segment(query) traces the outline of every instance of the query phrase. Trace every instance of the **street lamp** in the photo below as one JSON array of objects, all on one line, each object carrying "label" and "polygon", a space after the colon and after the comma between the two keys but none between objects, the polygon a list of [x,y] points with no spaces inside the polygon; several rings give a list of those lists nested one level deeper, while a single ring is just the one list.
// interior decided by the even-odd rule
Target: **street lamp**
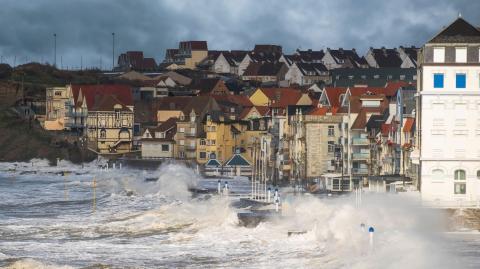
[{"label": "street lamp", "polygon": [[114,70],[115,64],[115,34],[116,33],[112,32],[112,71]]},{"label": "street lamp", "polygon": [[56,40],[57,34],[55,33],[53,34],[54,38],[54,65],[56,68]]}]

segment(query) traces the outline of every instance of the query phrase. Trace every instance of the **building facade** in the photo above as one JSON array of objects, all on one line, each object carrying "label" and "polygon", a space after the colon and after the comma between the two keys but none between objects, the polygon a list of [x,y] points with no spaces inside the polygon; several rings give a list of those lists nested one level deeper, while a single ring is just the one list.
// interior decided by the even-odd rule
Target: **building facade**
[{"label": "building facade", "polygon": [[134,114],[133,110],[125,105],[114,96],[112,95],[103,95],[88,112],[87,123],[87,134],[88,148],[93,151],[100,154],[121,154],[130,152],[132,150],[133,140],[133,134]]},{"label": "building facade", "polygon": [[456,204],[475,203],[480,199],[480,103],[480,58],[480,31],[460,17],[422,47],[419,56],[419,111],[417,115],[420,152],[420,175],[422,199],[426,202],[439,203],[443,202]]}]

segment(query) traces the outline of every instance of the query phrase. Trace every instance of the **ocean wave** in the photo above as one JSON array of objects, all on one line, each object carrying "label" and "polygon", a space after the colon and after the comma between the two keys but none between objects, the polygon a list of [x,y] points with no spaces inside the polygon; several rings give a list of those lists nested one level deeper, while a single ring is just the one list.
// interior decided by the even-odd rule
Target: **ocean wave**
[{"label": "ocean wave", "polygon": [[27,258],[23,259],[13,259],[5,266],[1,268],[8,269],[73,269],[75,268],[70,266],[64,265],[59,265],[51,263],[42,262],[34,259]]}]

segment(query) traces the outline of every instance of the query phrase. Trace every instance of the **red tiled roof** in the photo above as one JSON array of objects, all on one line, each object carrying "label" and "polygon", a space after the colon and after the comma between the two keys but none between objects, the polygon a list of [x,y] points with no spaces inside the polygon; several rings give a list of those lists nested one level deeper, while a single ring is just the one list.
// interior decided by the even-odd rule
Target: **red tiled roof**
[{"label": "red tiled roof", "polygon": [[252,103],[250,100],[247,96],[241,95],[233,95],[229,94],[231,95],[212,95],[213,98],[217,101],[221,101],[233,103],[238,105],[246,107],[250,107],[254,105]]},{"label": "red tiled roof", "polygon": [[188,47],[192,50],[208,50],[207,41],[183,41],[181,42],[180,43],[180,47]]},{"label": "red tiled roof", "polygon": [[378,95],[382,94],[386,96],[386,97],[390,97],[395,96],[398,89],[399,88],[394,89],[393,87],[388,89],[381,87],[351,87],[350,90],[352,96],[358,96],[371,94],[374,95]]},{"label": "red tiled roof", "polygon": [[263,106],[257,106],[253,107],[248,107],[244,108],[239,117],[240,119],[244,119],[250,112],[251,110],[255,108],[261,116],[266,116],[269,112],[269,107]]},{"label": "red tiled roof", "polygon": [[310,115],[315,115],[322,116],[326,115],[326,114],[329,110],[329,108],[327,107],[320,107],[316,108],[307,114]]},{"label": "red tiled roof", "polygon": [[352,125],[351,129],[354,130],[364,130],[366,126],[367,121],[366,118],[366,111],[363,109],[361,109],[357,116],[357,117]]},{"label": "red tiled roof", "polygon": [[415,118],[407,118],[404,125],[403,130],[403,132],[409,133],[412,132],[415,121]]},{"label": "red tiled roof", "polygon": [[142,69],[156,69],[157,65],[154,59],[155,58],[144,58],[143,61]]},{"label": "red tiled roof", "polygon": [[87,104],[87,108],[90,109],[94,106],[95,100],[99,96],[107,95],[111,95],[118,99],[121,103],[127,106],[133,106],[133,98],[132,94],[131,87],[127,85],[115,84],[101,84],[99,85],[72,85],[72,91],[81,91],[82,96],[84,96]]},{"label": "red tiled roof", "polygon": [[381,127],[382,136],[387,137],[391,131],[395,131],[396,129],[395,125],[383,123]]},{"label": "red tiled roof", "polygon": [[345,93],[347,89],[348,88],[338,87],[325,87],[325,94],[326,94],[329,101],[331,107],[340,107],[340,95]]},{"label": "red tiled roof", "polygon": [[285,108],[289,105],[296,105],[300,98],[302,97],[303,93],[297,89],[293,88],[261,88],[262,92],[267,96],[270,101],[271,99],[271,107],[278,107]]},{"label": "red tiled roof", "polygon": [[93,108],[92,106],[89,110],[96,111],[113,111],[116,105],[121,105],[121,111],[126,111],[133,112],[124,105],[115,95],[111,94],[106,94],[102,95],[99,95],[94,102]]}]

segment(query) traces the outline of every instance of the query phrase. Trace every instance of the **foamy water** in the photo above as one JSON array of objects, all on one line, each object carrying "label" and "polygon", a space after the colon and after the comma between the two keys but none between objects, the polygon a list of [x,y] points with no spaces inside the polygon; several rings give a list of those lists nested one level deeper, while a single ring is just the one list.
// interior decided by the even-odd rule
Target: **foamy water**
[{"label": "foamy water", "polygon": [[[45,161],[35,160],[34,167],[29,163],[0,163],[0,266],[12,268],[94,268],[104,266],[111,268],[293,268],[479,268],[480,238],[479,234],[445,234],[438,229],[443,218],[428,210],[422,209],[413,201],[393,195],[365,195],[361,207],[356,208],[353,197],[324,198],[283,194],[284,216],[253,228],[238,226],[237,209],[230,205],[236,197],[209,195],[192,196],[188,189],[195,186],[216,189],[216,179],[203,179],[184,166],[172,164],[162,166],[156,171],[145,172],[131,169],[99,171],[94,163],[81,167],[62,162],[59,167],[50,167]],[[246,193],[250,185],[246,179],[228,179],[232,193]],[[370,246],[368,234],[360,228],[360,223],[375,227],[374,244]],[[306,232],[288,237],[287,232],[294,230]],[[146,177],[159,177],[157,182],[145,182]],[[93,197],[93,178],[96,182],[95,203]],[[74,172],[64,176],[59,172],[67,170]]]}]

